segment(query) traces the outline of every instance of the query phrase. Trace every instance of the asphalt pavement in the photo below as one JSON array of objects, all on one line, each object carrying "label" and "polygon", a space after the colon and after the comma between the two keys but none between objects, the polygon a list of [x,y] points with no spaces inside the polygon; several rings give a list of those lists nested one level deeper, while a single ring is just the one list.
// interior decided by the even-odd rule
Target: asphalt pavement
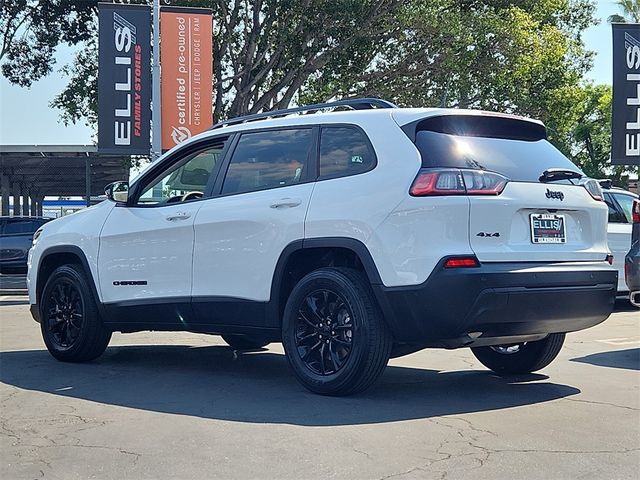
[{"label": "asphalt pavement", "polygon": [[308,393],[293,379],[279,344],[251,353],[234,353],[219,337],[181,333],[115,334],[108,350],[99,360],[88,364],[66,364],[55,361],[45,350],[37,324],[30,318],[24,297],[0,297],[0,479],[200,479],[204,478],[377,479],[638,479],[640,460],[640,313],[623,303],[607,322],[586,331],[570,334],[558,359],[539,373],[505,380],[484,369],[467,350],[427,350],[391,361],[380,381],[364,394],[345,398],[327,398]]}]

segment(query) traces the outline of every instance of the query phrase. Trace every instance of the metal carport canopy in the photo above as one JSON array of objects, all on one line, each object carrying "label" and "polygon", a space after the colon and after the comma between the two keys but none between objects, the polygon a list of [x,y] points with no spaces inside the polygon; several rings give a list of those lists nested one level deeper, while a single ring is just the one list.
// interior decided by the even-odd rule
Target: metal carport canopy
[{"label": "metal carport canopy", "polygon": [[[22,190],[37,192],[39,196],[82,196],[102,194],[105,186],[114,181],[128,179],[128,168],[125,164],[130,157],[98,155],[96,145],[0,145],[0,175],[8,177],[9,186],[17,182],[22,184]],[[90,192],[86,192],[89,185]]]}]

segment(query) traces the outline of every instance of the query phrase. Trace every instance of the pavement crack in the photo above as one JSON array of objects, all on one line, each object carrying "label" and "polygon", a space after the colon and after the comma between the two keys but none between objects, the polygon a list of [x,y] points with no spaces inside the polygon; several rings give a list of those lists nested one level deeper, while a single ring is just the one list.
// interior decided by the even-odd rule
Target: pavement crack
[{"label": "pavement crack", "polygon": [[632,407],[621,405],[616,404],[608,402],[604,402],[592,400],[577,399],[571,398],[563,398],[562,400],[573,402],[590,404],[599,405],[610,406],[618,408],[630,410],[636,412],[640,411],[640,409]]},{"label": "pavement crack", "polygon": [[386,480],[391,478],[395,478],[409,474],[419,470],[423,470],[423,466],[417,466],[409,469],[405,471],[400,472],[391,474],[386,476],[381,477],[377,480]]},{"label": "pavement crack", "polygon": [[353,448],[353,451],[361,454],[366,456],[368,459],[372,460],[372,458],[370,454],[365,451],[357,449],[358,448]]}]

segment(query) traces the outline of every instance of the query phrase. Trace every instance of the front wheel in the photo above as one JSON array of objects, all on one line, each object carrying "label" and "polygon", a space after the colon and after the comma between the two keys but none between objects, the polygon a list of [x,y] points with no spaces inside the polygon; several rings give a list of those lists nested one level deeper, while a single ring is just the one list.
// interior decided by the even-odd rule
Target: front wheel
[{"label": "front wheel", "polygon": [[52,356],[59,360],[69,362],[86,362],[95,359],[104,352],[111,338],[111,331],[105,328],[100,318],[95,300],[89,286],[89,280],[81,267],[75,264],[70,264],[59,267],[51,274],[44,287],[39,301],[41,314],[40,322],[42,335],[46,346]]},{"label": "front wheel", "polygon": [[327,395],[346,395],[362,391],[374,383],[384,370],[391,352],[392,339],[373,296],[370,286],[361,272],[346,268],[322,268],[307,275],[295,286],[286,304],[283,321],[283,344],[288,361],[297,379],[308,389],[316,393]]},{"label": "front wheel", "polygon": [[499,374],[522,374],[534,372],[547,366],[557,357],[563,345],[565,338],[565,333],[554,333],[541,340],[510,345],[471,348],[473,354],[483,365]]}]

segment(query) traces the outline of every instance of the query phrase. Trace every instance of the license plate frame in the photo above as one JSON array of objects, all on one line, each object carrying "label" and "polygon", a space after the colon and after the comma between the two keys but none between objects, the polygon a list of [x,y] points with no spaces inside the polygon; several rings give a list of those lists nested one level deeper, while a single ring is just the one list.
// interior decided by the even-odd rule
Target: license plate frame
[{"label": "license plate frame", "polygon": [[566,244],[566,220],[565,215],[559,214],[552,214],[532,213],[530,216],[530,222],[531,242],[534,244]]}]

